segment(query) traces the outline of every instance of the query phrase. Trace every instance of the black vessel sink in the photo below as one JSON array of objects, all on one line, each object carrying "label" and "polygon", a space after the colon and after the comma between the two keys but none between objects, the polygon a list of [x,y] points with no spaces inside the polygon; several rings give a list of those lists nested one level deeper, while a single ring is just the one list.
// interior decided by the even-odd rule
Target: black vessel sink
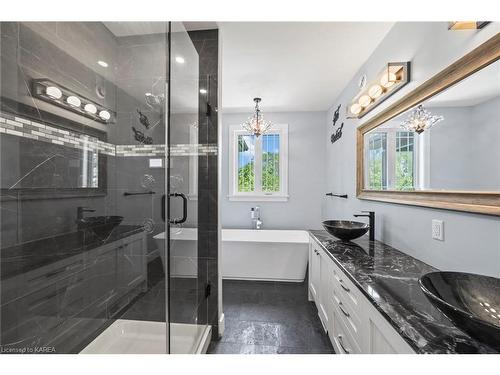
[{"label": "black vessel sink", "polygon": [[322,223],[327,232],[336,237],[342,240],[347,241],[358,238],[366,233],[369,229],[369,225],[364,223],[352,221],[336,220],[329,220]]},{"label": "black vessel sink", "polygon": [[420,286],[427,298],[453,322],[456,326],[482,342],[500,350],[500,279],[481,275],[457,272],[433,272],[422,276],[419,280]]},{"label": "black vessel sink", "polygon": [[120,224],[123,220],[123,216],[95,216],[91,217],[85,217],[81,219],[77,220],[78,230],[88,230],[100,238],[104,239],[109,236],[114,228]]}]

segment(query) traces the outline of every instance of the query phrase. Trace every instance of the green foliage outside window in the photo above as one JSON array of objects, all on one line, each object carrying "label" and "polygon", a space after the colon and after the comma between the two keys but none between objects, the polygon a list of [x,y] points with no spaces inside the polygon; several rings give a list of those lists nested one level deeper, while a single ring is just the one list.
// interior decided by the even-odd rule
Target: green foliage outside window
[{"label": "green foliage outside window", "polygon": [[398,151],[396,154],[396,173],[395,190],[410,190],[414,189],[413,172],[413,151]]},{"label": "green foliage outside window", "polygon": [[254,190],[255,173],[254,172],[254,161],[248,163],[244,166],[238,169],[238,192],[253,192]]},{"label": "green foliage outside window", "polygon": [[262,191],[267,192],[280,192],[279,179],[279,153],[266,152],[268,153],[263,153],[262,158],[263,165],[262,172]]}]

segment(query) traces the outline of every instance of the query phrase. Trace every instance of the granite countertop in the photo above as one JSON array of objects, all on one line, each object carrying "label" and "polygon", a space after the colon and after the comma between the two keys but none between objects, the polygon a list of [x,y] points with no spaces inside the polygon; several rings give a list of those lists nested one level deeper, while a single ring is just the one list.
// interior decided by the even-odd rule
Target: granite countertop
[{"label": "granite countertop", "polygon": [[0,250],[0,280],[4,280],[29,272],[33,270],[85,252],[119,240],[126,237],[139,233],[144,229],[140,226],[132,225],[119,225],[113,229],[107,238],[100,238],[90,231],[79,231],[24,243]]},{"label": "granite countertop", "polygon": [[377,309],[417,353],[498,353],[494,349],[476,340],[460,330],[429,302],[418,285],[418,278],[425,273],[436,271],[436,269],[379,241],[369,241],[367,235],[351,242],[341,242],[323,230],[310,230],[309,232],[326,251],[326,252]]}]

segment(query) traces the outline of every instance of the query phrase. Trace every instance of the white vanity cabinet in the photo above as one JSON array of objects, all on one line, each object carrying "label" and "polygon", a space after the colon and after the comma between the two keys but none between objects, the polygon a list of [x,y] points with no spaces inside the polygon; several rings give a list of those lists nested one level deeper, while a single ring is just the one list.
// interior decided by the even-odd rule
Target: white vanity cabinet
[{"label": "white vanity cabinet", "polygon": [[331,321],[332,315],[331,302],[330,297],[332,278],[331,260],[328,257],[324,251],[315,241],[311,241],[310,245],[309,264],[309,300],[315,301],[318,311],[319,316],[325,330],[327,331]]},{"label": "white vanity cabinet", "polygon": [[336,353],[343,354],[389,354],[404,353],[408,354],[415,353],[412,349],[390,324],[376,309],[334,261],[330,257],[316,240],[311,237],[310,242],[309,267],[309,300],[314,301],[318,310],[318,314],[324,327],[328,334]]}]

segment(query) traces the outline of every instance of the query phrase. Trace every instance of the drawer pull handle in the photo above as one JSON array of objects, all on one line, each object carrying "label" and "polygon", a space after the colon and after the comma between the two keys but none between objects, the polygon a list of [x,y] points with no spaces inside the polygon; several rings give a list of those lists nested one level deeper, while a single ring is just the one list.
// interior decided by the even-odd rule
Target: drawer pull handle
[{"label": "drawer pull handle", "polygon": [[341,311],[346,317],[350,317],[350,314],[346,311],[344,310],[342,302],[339,302],[338,305]]},{"label": "drawer pull handle", "polygon": [[344,285],[342,279],[339,280],[341,286],[346,292],[350,292],[350,289]]},{"label": "drawer pull handle", "polygon": [[350,354],[350,350],[346,349],[343,343],[343,336],[339,334],[337,337],[340,345],[343,350],[346,354]]}]

